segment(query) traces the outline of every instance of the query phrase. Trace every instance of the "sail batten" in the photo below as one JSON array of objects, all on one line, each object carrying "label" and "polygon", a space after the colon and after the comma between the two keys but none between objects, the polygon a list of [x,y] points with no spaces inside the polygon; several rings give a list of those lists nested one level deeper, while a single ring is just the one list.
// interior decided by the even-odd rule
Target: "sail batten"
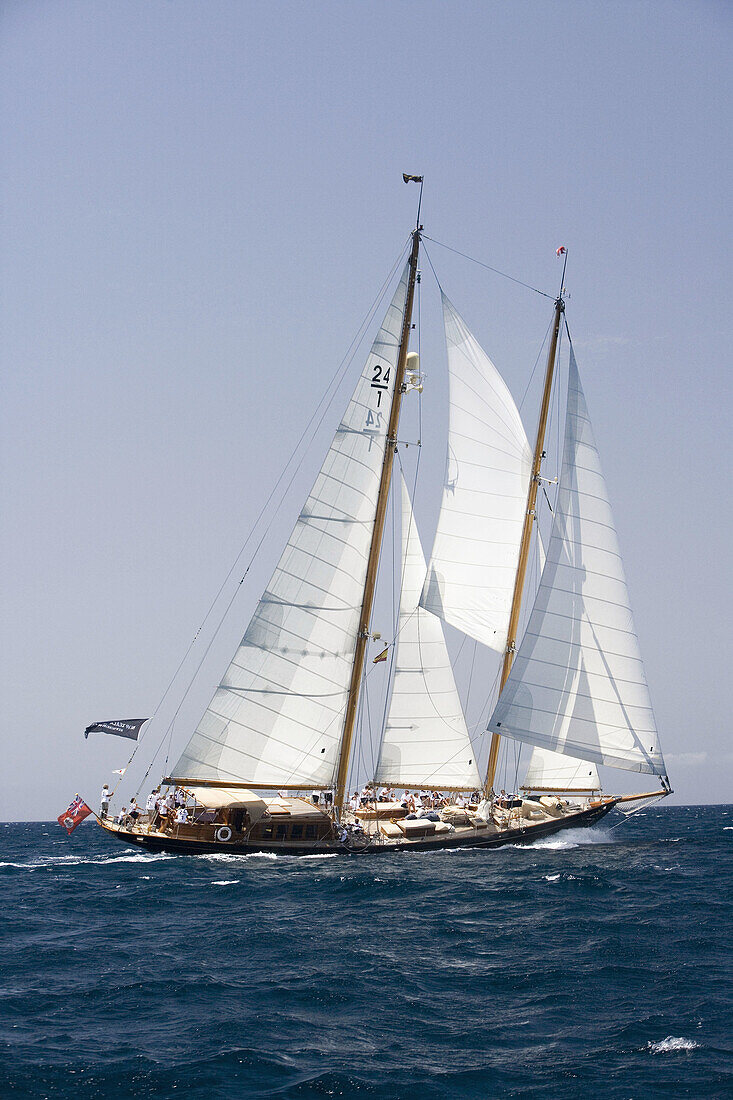
[{"label": "sail batten", "polygon": [[376,774],[376,782],[399,786],[478,787],[479,780],[475,757],[460,703],[440,621],[418,605],[426,567],[406,484],[401,477],[402,507],[402,579],[393,689]]},{"label": "sail batten", "polygon": [[421,607],[478,641],[501,653],[505,645],[531,466],[531,453],[519,412],[503,379],[445,295],[442,296],[449,371],[450,403],[447,467],[438,526],[420,602]]},{"label": "sail batten", "polygon": [[494,732],[570,757],[627,770],[666,774],[635,630],[612,515],[575,358],[571,347],[567,414],[562,470],[547,556],[535,602],[510,674],[488,726]]},{"label": "sail batten", "polygon": [[293,783],[329,785],[334,779],[352,668],[387,435],[387,409],[391,400],[407,291],[406,267],[351,399],[308,498],[274,572],[216,692],[175,768],[175,773],[213,781],[242,780],[274,787]]}]

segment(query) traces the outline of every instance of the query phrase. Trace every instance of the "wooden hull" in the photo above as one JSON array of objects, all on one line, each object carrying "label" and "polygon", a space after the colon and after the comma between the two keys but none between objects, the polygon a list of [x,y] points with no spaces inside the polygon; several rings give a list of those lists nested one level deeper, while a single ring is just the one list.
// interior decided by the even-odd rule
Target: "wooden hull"
[{"label": "wooden hull", "polygon": [[101,827],[123,843],[152,852],[198,855],[227,853],[239,855],[261,853],[289,855],[306,855],[333,854],[346,855],[365,854],[374,855],[382,853],[404,851],[429,851],[458,848],[496,848],[510,844],[528,844],[566,829],[590,827],[606,816],[618,801],[610,798],[591,808],[557,818],[492,832],[470,828],[458,828],[455,832],[432,837],[370,840],[364,847],[352,848],[334,838],[313,842],[280,842],[232,841],[226,842],[185,839],[158,833],[133,832],[102,821]]}]

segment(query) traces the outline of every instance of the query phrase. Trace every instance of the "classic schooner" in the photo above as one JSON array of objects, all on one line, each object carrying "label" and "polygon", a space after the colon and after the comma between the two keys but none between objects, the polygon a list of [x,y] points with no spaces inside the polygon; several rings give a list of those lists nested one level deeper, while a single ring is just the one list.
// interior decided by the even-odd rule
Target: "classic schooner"
[{"label": "classic schooner", "polygon": [[[289,539],[216,691],[173,768],[143,810],[99,819],[103,828],[124,843],[173,852],[379,852],[526,843],[562,829],[593,825],[621,802],[663,796],[670,791],[633,623],[613,519],[571,343],[562,465],[541,577],[524,632],[520,628],[557,354],[564,318],[563,282],[555,303],[534,449],[528,441],[519,411],[503,379],[442,290],[450,391],[448,464],[435,540],[426,563],[404,477],[393,480],[401,502],[400,602],[389,697],[376,767],[362,796],[349,797],[354,745],[372,626],[373,610],[404,396],[421,385],[419,360],[409,347],[422,232],[419,210],[407,261],[340,424]],[[499,696],[485,728],[491,737],[487,768],[481,775],[445,640],[444,624],[503,657]],[[495,791],[500,745],[508,739],[533,747],[522,792]],[[657,776],[660,788],[640,795],[602,795],[598,765]]]}]

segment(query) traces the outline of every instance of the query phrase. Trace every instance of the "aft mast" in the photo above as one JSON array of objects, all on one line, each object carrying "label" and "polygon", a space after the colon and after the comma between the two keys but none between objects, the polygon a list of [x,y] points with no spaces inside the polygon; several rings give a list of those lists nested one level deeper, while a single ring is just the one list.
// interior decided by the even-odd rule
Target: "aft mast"
[{"label": "aft mast", "polygon": [[[535,519],[537,493],[541,479],[540,472],[544,453],[544,444],[561,321],[565,306],[562,294],[567,254],[565,254],[560,294],[556,300],[550,345],[548,355],[543,395],[540,413],[525,515],[520,546],[520,550],[511,607],[509,626],[500,682],[500,694],[509,676],[515,656],[520,612],[529,555],[531,537]],[[493,789],[498,761],[500,735],[494,732],[491,741],[484,792],[488,796]]]},{"label": "aft mast", "polygon": [[[417,224],[413,231],[405,309],[400,339],[393,394],[387,433],[387,437],[377,501],[376,515],[368,559],[364,592],[341,743],[336,782],[335,809],[337,817],[341,816],[346,794],[346,783],[354,731],[360,687],[369,636],[369,629],[376,585],[377,571],[383,536],[403,392],[403,386],[412,320],[412,315],[421,231],[418,206]],[[403,176],[405,182],[419,182],[422,196],[422,177]]]}]

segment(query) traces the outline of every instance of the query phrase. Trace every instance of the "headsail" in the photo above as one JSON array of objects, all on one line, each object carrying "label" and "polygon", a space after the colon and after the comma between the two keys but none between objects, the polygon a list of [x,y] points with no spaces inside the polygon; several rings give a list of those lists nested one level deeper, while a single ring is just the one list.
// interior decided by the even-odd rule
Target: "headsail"
[{"label": "headsail", "polygon": [[600,791],[601,785],[597,769],[594,763],[559,754],[546,749],[535,747],[532,753],[523,786],[526,790],[567,792],[578,791],[587,792]]},{"label": "headsail", "polygon": [[407,286],[406,267],[334,440],[279,562],[220,685],[174,770],[175,776],[219,780],[236,780],[275,787],[287,784],[328,785],[333,782],[352,666],[386,435]]},{"label": "headsail", "polygon": [[665,770],[636,635],[612,516],[575,359],[571,348],[563,466],[547,558],[529,622],[510,673],[489,724],[490,731],[582,759],[623,769],[665,775]]},{"label": "headsail", "polygon": [[376,776],[376,782],[407,787],[421,786],[474,788],[480,785],[474,753],[463,714],[440,622],[421,608],[418,602],[425,574],[425,561],[404,478],[400,478],[402,490],[402,576],[399,625],[392,696]]},{"label": "headsail", "polygon": [[503,379],[444,294],[443,306],[449,370],[450,408],[447,470],[437,531],[421,599],[421,606],[490,648],[504,652],[532,460],[531,452],[517,407]]}]

